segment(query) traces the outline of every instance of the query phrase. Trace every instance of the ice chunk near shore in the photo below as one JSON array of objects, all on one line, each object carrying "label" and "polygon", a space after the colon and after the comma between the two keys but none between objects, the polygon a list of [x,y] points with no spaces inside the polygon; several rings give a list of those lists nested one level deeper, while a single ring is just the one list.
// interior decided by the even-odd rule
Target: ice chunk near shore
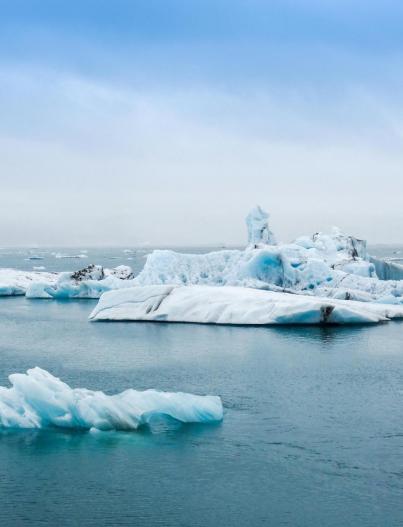
[{"label": "ice chunk near shore", "polygon": [[107,395],[103,392],[77,388],[73,389],[68,385],[41,368],[28,369],[27,374],[13,374],[9,376],[11,388],[0,387],[0,428],[61,428],[111,430],[135,430],[144,425],[151,424],[154,418],[167,416],[183,423],[206,423],[222,421],[223,409],[221,399],[216,396],[202,396],[179,392],[173,393],[153,390],[139,391],[131,389],[115,395]]},{"label": "ice chunk near shore", "polygon": [[237,287],[189,286],[188,287],[166,285],[138,287],[105,293],[100,299],[98,304],[90,315],[90,320],[129,321],[186,322],[210,324],[243,325],[310,324],[347,324],[376,323],[403,316],[403,307],[315,297]]}]

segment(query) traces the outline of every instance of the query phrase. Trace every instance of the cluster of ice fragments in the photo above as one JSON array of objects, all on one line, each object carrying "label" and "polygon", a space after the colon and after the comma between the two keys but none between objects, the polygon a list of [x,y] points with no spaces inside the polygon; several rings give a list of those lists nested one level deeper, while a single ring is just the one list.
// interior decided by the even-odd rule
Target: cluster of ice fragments
[{"label": "cluster of ice fragments", "polygon": [[[345,234],[336,228],[329,234],[316,233],[312,236],[301,236],[291,243],[283,244],[277,243],[268,223],[269,215],[257,206],[247,215],[248,245],[245,250],[222,250],[205,254],[184,254],[169,250],[156,250],[149,254],[142,271],[134,277],[130,267],[124,266],[109,270],[93,265],[75,273],[62,273],[53,275],[48,273],[24,273],[20,271],[6,270],[0,271],[0,295],[25,294],[29,298],[99,298],[103,293],[113,290],[160,285],[177,286],[237,286],[237,295],[242,295],[240,287],[285,294],[289,305],[301,302],[295,296],[325,299],[329,310],[333,305],[329,300],[338,300],[395,305],[403,304],[403,266],[373,258],[367,253],[366,242]],[[210,297],[226,294],[208,288]],[[197,296],[197,289],[193,288],[185,293]],[[3,278],[8,271],[8,281]],[[275,297],[271,296],[269,302],[273,302]],[[333,319],[337,313],[333,311]]]},{"label": "cluster of ice fragments", "polygon": [[201,396],[178,392],[174,393],[147,390],[142,392],[130,389],[118,394],[109,396],[102,392],[83,389],[74,389],[44,370],[37,367],[29,370],[24,374],[14,374],[9,376],[11,388],[0,387],[0,428],[47,428],[51,427],[81,429],[116,430],[134,430],[143,425],[152,424],[155,418],[168,417],[184,423],[204,423],[221,421],[223,417],[223,409],[221,399],[216,396]]}]

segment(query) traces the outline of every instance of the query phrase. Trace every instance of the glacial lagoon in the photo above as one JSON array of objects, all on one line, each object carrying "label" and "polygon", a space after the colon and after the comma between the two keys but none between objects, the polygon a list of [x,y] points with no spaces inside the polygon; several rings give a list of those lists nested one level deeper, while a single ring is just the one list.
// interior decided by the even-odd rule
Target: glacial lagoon
[{"label": "glacial lagoon", "polygon": [[310,526],[400,526],[403,522],[403,373],[402,322],[367,326],[341,327],[224,327],[186,324],[128,323],[88,323],[87,318],[97,301],[89,300],[61,301],[28,300],[24,297],[0,298],[0,386],[10,387],[7,375],[40,366],[74,387],[83,387],[112,394],[131,388],[142,390],[149,388],[221,396],[224,407],[223,423],[182,425],[168,420],[135,432],[100,432],[3,429],[0,433],[0,498],[2,522],[9,527],[24,525],[99,525],[229,526],[271,525]]}]

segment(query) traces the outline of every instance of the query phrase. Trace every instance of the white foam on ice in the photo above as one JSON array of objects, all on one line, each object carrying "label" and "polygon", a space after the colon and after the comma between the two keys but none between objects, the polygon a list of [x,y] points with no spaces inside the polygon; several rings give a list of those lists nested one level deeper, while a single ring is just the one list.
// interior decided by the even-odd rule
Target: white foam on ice
[{"label": "white foam on ice", "polygon": [[219,421],[223,419],[223,409],[221,399],[216,396],[201,396],[178,392],[172,393],[153,390],[139,391],[131,389],[115,395],[107,395],[100,391],[95,391],[79,388],[73,389],[68,385],[41,368],[29,369],[26,374],[13,374],[9,376],[11,388],[0,387],[0,427],[13,428],[45,428],[52,427],[82,429],[115,430],[134,430],[143,425],[150,424],[155,417],[167,416],[184,423],[205,423]]}]

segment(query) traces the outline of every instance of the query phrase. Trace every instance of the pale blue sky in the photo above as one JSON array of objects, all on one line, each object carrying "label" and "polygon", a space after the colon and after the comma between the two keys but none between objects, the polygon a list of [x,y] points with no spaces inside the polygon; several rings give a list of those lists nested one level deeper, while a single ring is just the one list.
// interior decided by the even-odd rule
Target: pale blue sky
[{"label": "pale blue sky", "polygon": [[0,210],[0,244],[129,245],[148,241],[153,244],[242,243],[245,239],[243,220],[249,208],[258,202],[272,213],[272,229],[284,240],[335,225],[375,242],[403,242],[403,79],[403,3],[396,1],[370,2],[337,0],[267,1],[182,0],[106,1],[0,0],[0,139],[2,206]]}]

